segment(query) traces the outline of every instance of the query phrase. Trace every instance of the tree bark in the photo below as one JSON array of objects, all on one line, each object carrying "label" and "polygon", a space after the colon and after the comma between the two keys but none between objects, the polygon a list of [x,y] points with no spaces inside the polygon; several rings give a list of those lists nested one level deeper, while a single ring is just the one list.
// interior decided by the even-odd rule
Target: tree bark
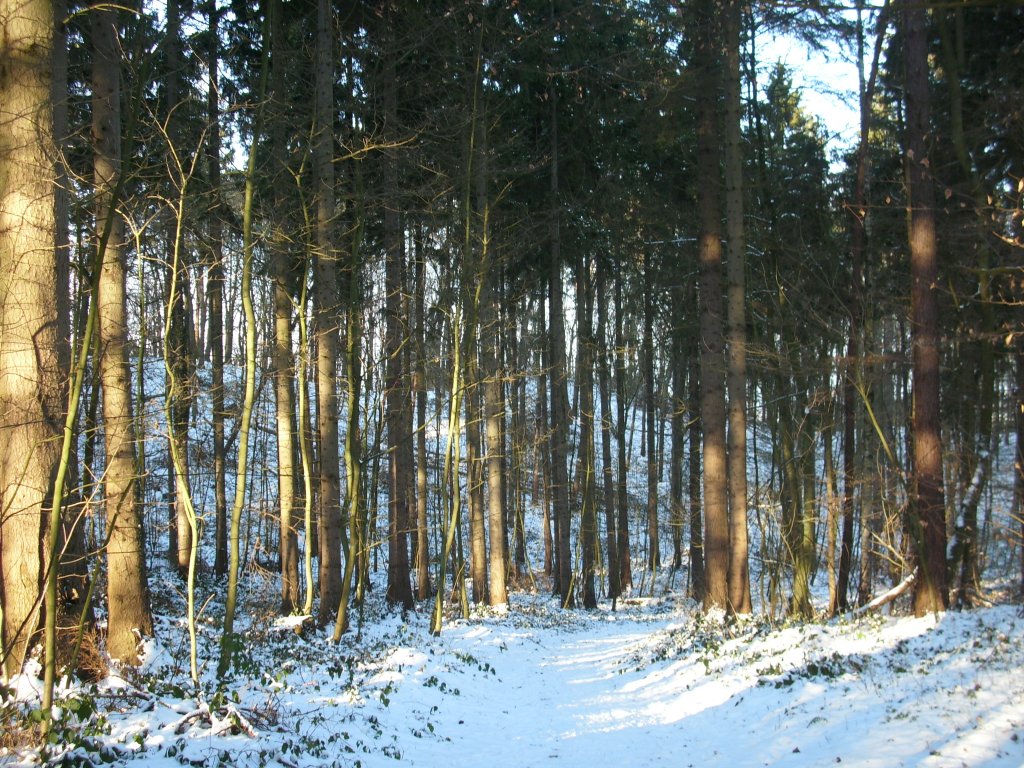
[{"label": "tree bark", "polygon": [[617,550],[619,565],[619,595],[623,594],[632,587],[631,549],[629,535],[629,523],[627,471],[626,416],[626,346],[624,328],[625,321],[622,294],[622,278],[615,280],[615,344],[615,367],[616,419],[615,426],[617,449],[617,478],[616,495],[617,517]]},{"label": "tree bark", "polygon": [[316,103],[314,159],[317,202],[315,291],[314,296],[316,327],[318,394],[317,420],[320,464],[319,483],[320,523],[320,597],[319,620],[322,625],[333,619],[341,595],[341,542],[342,538],[337,381],[339,311],[337,277],[337,258],[333,240],[335,210],[334,171],[333,26],[330,0],[318,0],[317,10],[316,81]]},{"label": "tree bark", "polygon": [[715,4],[707,0],[701,0],[695,7],[697,42],[695,61],[700,73],[696,97],[697,111],[698,176],[701,180],[701,190],[698,196],[700,289],[699,303],[701,398],[701,416],[703,436],[703,485],[705,532],[705,568],[707,589],[704,599],[704,609],[727,608],[729,596],[728,583],[729,552],[728,485],[726,454],[725,364],[724,357],[724,312],[721,288],[722,257],[718,127],[716,118],[717,86],[720,79],[717,42],[719,34]]},{"label": "tree bark", "polygon": [[[504,403],[501,364],[501,337],[499,324],[500,278],[501,271],[498,265],[493,263],[490,256],[489,205],[485,192],[479,195],[478,208],[482,215],[482,247],[485,272],[481,277],[483,287],[480,315],[481,353],[484,377],[483,386],[483,411],[486,451],[486,469],[488,496],[488,533],[490,549],[488,563],[489,605],[504,605],[508,600],[506,578],[508,568],[504,455],[505,455]],[[483,178],[486,174],[486,166],[483,156],[478,164],[478,174]]]},{"label": "tree bark", "polygon": [[617,532],[615,470],[612,460],[611,444],[614,425],[611,403],[611,376],[607,354],[608,320],[605,265],[599,262],[596,275],[597,311],[597,329],[596,338],[601,343],[595,344],[595,353],[597,360],[599,390],[601,406],[601,435],[602,457],[603,498],[606,526],[606,568],[608,580],[608,597],[614,601],[621,594]]},{"label": "tree bark", "polygon": [[936,292],[938,275],[934,199],[927,144],[930,127],[927,28],[927,10],[903,0],[906,121],[906,160],[911,282],[911,328],[913,379],[913,465],[910,531],[921,576],[914,589],[914,611],[918,615],[945,610],[948,606],[945,513],[940,416],[940,359]]},{"label": "tree bark", "polygon": [[647,567],[653,575],[661,565],[658,511],[658,473],[659,465],[656,442],[655,362],[654,357],[653,326],[654,322],[653,279],[653,266],[649,257],[645,259],[643,278],[643,328],[642,351],[644,394],[644,411],[647,491],[646,500],[646,517],[648,550]]},{"label": "tree bark", "polygon": [[430,573],[428,506],[428,459],[426,434],[428,422],[428,396],[426,374],[426,350],[425,343],[426,321],[425,301],[426,287],[426,256],[420,248],[415,263],[415,328],[416,340],[414,382],[414,389],[416,396],[416,459],[417,543],[416,547],[417,597],[420,601],[429,599],[432,593]]},{"label": "tree bark", "polygon": [[580,545],[582,560],[581,590],[583,607],[588,609],[597,608],[597,593],[595,585],[599,555],[599,544],[597,518],[596,467],[594,432],[593,361],[594,346],[592,330],[593,294],[589,260],[583,255],[577,257],[576,272],[577,293],[576,298],[578,332],[576,378],[579,401],[578,418],[580,506],[581,510]]},{"label": "tree bark", "polygon": [[722,5],[725,73],[724,135],[725,199],[728,252],[727,268],[728,290],[727,322],[728,330],[727,371],[728,417],[727,449],[729,544],[729,611],[742,615],[752,613],[749,577],[747,511],[746,378],[745,252],[746,248],[743,196],[743,145],[741,131],[740,27],[741,15],[741,0],[729,0]]},{"label": "tree bark", "polygon": [[[406,411],[405,402],[409,395],[407,378],[404,370],[402,349],[405,339],[402,296],[405,253],[403,248],[401,222],[395,201],[391,201],[384,211],[385,277],[385,307],[386,323],[384,345],[386,364],[385,397],[388,457],[389,461],[388,573],[387,602],[410,610],[415,605],[411,588],[407,522],[409,517],[407,492],[409,481],[403,455],[403,442],[413,439],[403,417]],[[397,121],[397,93],[398,83],[395,64],[396,51],[389,51],[385,62],[384,113],[388,129],[394,132]],[[385,170],[388,190],[397,189],[397,159],[392,151],[385,159]]]},{"label": "tree bark", "polygon": [[107,8],[91,10],[93,57],[92,133],[94,149],[94,176],[97,231],[104,232],[100,244],[102,259],[98,298],[100,360],[99,364],[103,395],[103,420],[106,455],[105,488],[107,527],[108,634],[107,647],[111,657],[126,664],[138,664],[138,634],[153,634],[146,578],[142,512],[136,492],[136,436],[132,408],[127,346],[128,337],[123,239],[123,223],[115,209],[121,174],[121,80],[116,11]]},{"label": "tree bark", "polygon": [[41,547],[59,449],[62,373],[59,368],[57,328],[57,296],[55,248],[55,172],[53,164],[53,107],[51,91],[54,16],[50,1],[0,0],[0,35],[4,42],[4,63],[0,67],[0,339],[0,439],[4,449],[0,467],[0,598],[3,608],[2,645],[4,677],[20,672],[30,642],[39,624],[39,597],[49,556]]},{"label": "tree bark", "polygon": [[209,208],[209,233],[211,253],[208,274],[209,327],[208,340],[210,351],[212,385],[211,390],[215,515],[215,552],[214,573],[221,577],[228,571],[226,475],[224,365],[224,321],[223,304],[224,278],[222,209],[220,183],[220,154],[221,150],[218,70],[219,52],[219,13],[216,2],[211,2],[208,20],[210,52],[208,57],[209,77],[207,95],[207,115],[210,128],[207,137],[207,155],[208,181],[211,197]]},{"label": "tree bark", "polygon": [[[689,430],[688,465],[690,537],[689,545],[690,591],[693,600],[703,602],[706,591],[704,556],[703,521],[701,511],[701,495],[702,483],[701,464],[702,444],[700,419],[691,416]],[[696,411],[700,401],[700,385],[698,371],[691,366],[688,376],[688,399],[691,411]],[[699,358],[699,340],[695,336],[692,342],[691,354]]]},{"label": "tree bark", "polygon": [[[172,560],[180,578],[186,578],[193,545],[187,503],[191,491],[188,471],[189,427],[192,399],[192,345],[189,338],[188,266],[184,262],[176,274],[177,286],[171,291],[172,269],[167,269],[167,293],[171,301],[167,308],[170,318],[167,343],[168,387],[173,379],[179,392],[169,410],[168,440],[175,442],[173,452],[185,458],[180,471],[170,466],[171,523],[176,529],[176,546],[172,552]],[[165,45],[167,60],[165,87],[166,141],[177,150],[180,143],[179,120],[175,117],[179,99],[179,83],[181,64],[181,40],[180,11],[176,0],[168,0]],[[167,251],[166,264],[171,265],[175,260],[174,250],[180,250],[179,259],[185,250],[179,248],[175,232],[179,224],[175,218],[184,215],[184,209],[175,214],[170,215],[166,224],[165,247]],[[171,190],[169,200],[175,196]],[[182,181],[171,179],[174,184]]]}]

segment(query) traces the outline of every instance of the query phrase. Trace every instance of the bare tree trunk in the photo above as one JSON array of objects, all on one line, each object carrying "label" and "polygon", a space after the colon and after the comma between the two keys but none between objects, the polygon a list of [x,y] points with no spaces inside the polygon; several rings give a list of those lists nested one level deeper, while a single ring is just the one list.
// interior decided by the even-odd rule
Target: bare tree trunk
[{"label": "bare tree trunk", "polygon": [[658,462],[655,431],[656,417],[655,386],[655,369],[653,335],[654,312],[652,266],[648,257],[644,264],[642,361],[644,381],[644,413],[647,483],[646,514],[648,550],[647,567],[653,573],[661,566],[658,510]]},{"label": "bare tree trunk", "polygon": [[921,575],[914,588],[914,610],[917,615],[944,610],[948,607],[945,513],[940,416],[939,348],[937,302],[937,249],[932,181],[928,159],[927,138],[930,129],[927,27],[927,12],[924,7],[910,4],[905,0],[903,5],[907,142],[906,156],[910,246],[913,383],[913,467],[910,530]]},{"label": "bare tree trunk", "polygon": [[[274,227],[268,244],[273,303],[273,330],[271,356],[275,410],[277,453],[277,481],[279,516],[279,553],[281,580],[281,614],[288,615],[302,608],[300,593],[298,541],[296,526],[298,475],[296,460],[298,456],[295,383],[298,377],[292,343],[293,295],[297,283],[304,285],[309,264],[303,261],[301,278],[297,280],[289,247],[289,234],[285,230],[286,182],[288,173],[286,153],[286,95],[285,77],[287,69],[280,0],[271,0],[268,5],[273,44],[269,125],[271,166],[275,179],[273,194],[275,214]],[[299,301],[298,312],[306,312],[305,301]]]},{"label": "bare tree trunk", "polygon": [[[190,492],[188,469],[188,439],[192,394],[192,345],[189,338],[188,305],[188,265],[183,263],[176,277],[179,286],[171,293],[171,268],[167,270],[167,292],[172,302],[165,308],[170,317],[167,345],[168,388],[172,378],[180,390],[169,411],[171,418],[168,431],[168,440],[176,443],[169,456],[176,452],[185,459],[179,472],[170,466],[171,523],[176,530],[175,549],[171,554],[180,578],[186,578],[193,545],[187,503]],[[175,112],[178,105],[181,61],[180,42],[180,12],[176,0],[168,0],[165,45],[167,64],[165,87],[166,141],[176,148],[180,143],[179,130]],[[178,224],[174,215],[169,215],[166,223],[165,246],[167,251],[166,264],[174,263],[174,251],[177,247],[176,231]],[[185,210],[179,210],[178,215],[183,216]]]},{"label": "bare tree trunk", "polygon": [[[538,457],[535,462],[535,479],[538,471],[542,480],[543,534],[544,550],[543,573],[553,579],[553,590],[557,591],[557,575],[554,562],[553,518],[551,507],[552,498],[550,472],[550,452],[546,450],[550,440],[550,426],[548,386],[548,370],[550,363],[550,343],[547,338],[545,311],[545,302],[542,297],[538,302],[538,318],[540,325],[540,337],[543,348],[541,371],[537,381],[537,412],[535,446],[535,452]],[[534,488],[535,497],[538,491],[535,481]]]},{"label": "bare tree trunk", "polygon": [[319,439],[320,478],[320,593],[319,622],[326,625],[334,617],[341,593],[341,542],[342,538],[337,381],[339,309],[338,305],[337,260],[333,239],[335,208],[334,176],[333,81],[333,24],[330,0],[317,0],[316,84],[316,129],[314,151],[317,202],[315,291],[314,296],[316,327],[318,394],[317,422]]},{"label": "bare tree trunk", "polygon": [[210,350],[212,384],[211,388],[215,513],[215,574],[223,576],[228,570],[226,476],[224,364],[224,324],[223,301],[224,281],[222,213],[220,185],[220,150],[218,61],[219,57],[219,13],[216,2],[210,4],[208,25],[209,29],[210,53],[208,58],[209,78],[207,97],[207,110],[209,129],[207,140],[208,181],[212,198],[209,209],[211,258],[208,273],[209,324],[208,338]]},{"label": "bare tree trunk", "polygon": [[[476,343],[471,337],[476,335],[471,318],[474,314],[468,305],[465,311],[467,338],[464,344],[465,360],[465,412],[466,476],[469,526],[470,568],[473,602],[479,604],[487,602],[488,594],[487,544],[483,490],[483,459],[481,455],[479,372],[475,359]],[[472,291],[467,291],[466,296],[472,295]]]},{"label": "bare tree trunk", "polygon": [[133,418],[127,348],[128,341],[122,220],[114,209],[121,172],[120,54],[117,39],[117,18],[114,9],[90,10],[92,20],[93,68],[92,123],[97,230],[110,235],[96,246],[103,252],[98,299],[100,359],[99,363],[103,392],[103,418],[106,452],[105,489],[108,543],[108,623],[107,648],[112,658],[130,664],[138,663],[138,634],[153,634],[147,586],[141,509],[134,485],[136,480],[135,423]]},{"label": "bare tree trunk", "polygon": [[596,574],[600,551],[597,520],[596,465],[594,434],[593,359],[594,346],[592,330],[593,294],[589,260],[582,255],[577,258],[576,268],[578,340],[576,378],[579,401],[578,417],[579,423],[579,478],[581,515],[580,538],[580,547],[582,554],[581,589],[583,608],[597,608]]},{"label": "bare tree trunk", "polygon": [[597,359],[599,390],[601,405],[601,433],[602,455],[603,497],[606,526],[606,568],[608,576],[608,597],[614,601],[621,594],[618,549],[615,486],[615,469],[612,462],[611,443],[614,426],[611,404],[611,377],[607,352],[608,320],[605,271],[607,266],[597,263],[597,327],[595,350]]},{"label": "bare tree trunk", "polygon": [[347,391],[348,422],[345,437],[344,457],[346,469],[347,497],[349,526],[349,542],[333,638],[336,643],[349,626],[348,611],[354,573],[357,580],[356,600],[361,603],[364,596],[367,570],[368,544],[366,509],[362,495],[362,438],[360,426],[360,398],[362,382],[362,368],[360,359],[361,303],[362,244],[364,219],[361,176],[357,167],[356,176],[357,200],[349,269],[346,276],[348,303],[346,321]]},{"label": "bare tree trunk", "polygon": [[728,583],[729,551],[728,479],[726,461],[726,433],[724,337],[724,312],[721,288],[722,261],[718,127],[716,117],[715,83],[719,82],[718,41],[719,37],[718,18],[714,3],[703,0],[695,7],[697,42],[695,59],[701,75],[696,96],[697,108],[698,174],[702,181],[702,190],[698,200],[699,232],[698,247],[700,271],[699,322],[700,328],[701,416],[703,436],[703,489],[706,543],[705,548],[706,594],[703,602],[706,609],[728,607]]},{"label": "bare tree trunk", "polygon": [[[690,533],[689,547],[690,593],[694,600],[702,602],[706,593],[706,580],[705,576],[703,526],[701,503],[702,476],[701,471],[702,438],[701,433],[701,421],[691,416],[689,430],[688,473],[689,477],[689,511]],[[688,377],[688,399],[691,411],[695,410],[700,400],[700,380],[692,365]],[[699,340],[695,336],[692,342],[691,352],[695,357],[699,355]],[[691,299],[690,306],[694,303]]]},{"label": "bare tree trunk", "polygon": [[[241,519],[246,500],[248,479],[249,439],[256,392],[256,320],[252,291],[252,276],[255,246],[253,236],[253,206],[258,145],[264,126],[264,100],[266,96],[271,41],[265,41],[261,59],[259,89],[251,143],[246,167],[242,216],[242,252],[241,301],[244,315],[245,363],[244,392],[239,416],[238,445],[235,474],[235,488],[230,517],[230,528],[228,534],[228,581],[217,671],[217,677],[222,681],[230,668],[238,640],[234,630],[239,575],[241,566]],[[272,32],[268,24],[266,30]]]},{"label": "bare tree trunk", "polygon": [[[485,424],[488,500],[488,527],[490,550],[488,563],[489,605],[501,605],[507,603],[506,575],[508,571],[506,520],[506,501],[504,477],[505,433],[503,421],[505,409],[501,365],[501,338],[498,314],[500,292],[496,284],[502,271],[485,256],[486,274],[482,276],[486,294],[482,297],[480,327],[482,348],[481,355],[485,378],[483,384],[484,418]],[[485,198],[482,206],[485,250],[489,240],[487,203]]]},{"label": "bare tree trunk", "polygon": [[841,534],[835,596],[829,611],[832,615],[849,609],[849,589],[854,541],[855,501],[857,450],[856,442],[857,382],[864,379],[861,359],[863,324],[863,267],[865,260],[866,242],[868,149],[871,106],[882,43],[887,23],[887,13],[884,9],[879,16],[870,74],[866,82],[863,75],[864,37],[861,15],[858,9],[858,62],[860,105],[860,131],[855,179],[854,204],[850,209],[851,243],[851,287],[849,307],[849,333],[843,383],[843,491],[841,502],[842,530]]},{"label": "bare tree trunk", "polygon": [[1024,339],[1019,334],[1016,338],[1016,348],[1014,352],[1015,372],[1015,379],[1016,445],[1014,466],[1015,472],[1013,513],[1018,521],[1019,525],[1020,537],[1022,544],[1019,548],[1020,558],[1020,576],[1019,591],[1020,597],[1024,600]]},{"label": "bare tree trunk", "polygon": [[722,7],[725,75],[724,133],[725,137],[725,199],[728,252],[727,268],[728,288],[727,324],[728,328],[727,373],[728,413],[727,453],[728,467],[729,573],[729,610],[736,614],[748,614],[752,612],[749,578],[747,500],[746,392],[745,239],[743,195],[743,167],[741,125],[740,32],[741,0],[728,0]]},{"label": "bare tree trunk", "polygon": [[[409,484],[403,459],[403,442],[412,438],[403,418],[408,391],[408,384],[403,365],[402,349],[405,339],[402,311],[403,274],[405,257],[399,213],[393,201],[386,208],[384,215],[384,230],[386,257],[385,278],[385,304],[386,324],[384,346],[386,365],[385,398],[389,466],[388,575],[387,602],[410,609],[414,606],[409,569],[407,489]],[[394,126],[397,120],[396,90],[398,85],[394,58],[398,52],[388,52],[384,90],[384,109],[388,126]],[[393,153],[385,159],[389,190],[397,189],[397,159]]]},{"label": "bare tree trunk", "polygon": [[552,506],[556,532],[555,553],[558,590],[563,608],[574,607],[572,576],[568,471],[567,467],[569,419],[569,406],[567,386],[565,329],[564,320],[560,218],[561,205],[559,185],[558,138],[558,106],[557,91],[551,90],[551,149],[552,153],[550,183],[550,261],[548,278],[549,298],[550,383],[551,399],[551,464],[550,485],[554,501]]},{"label": "bare tree trunk", "polygon": [[428,507],[428,462],[426,436],[428,417],[428,406],[426,370],[425,329],[426,256],[420,248],[415,263],[415,322],[416,348],[414,380],[417,420],[416,426],[417,544],[416,549],[417,599],[428,600],[432,593],[430,574]]},{"label": "bare tree trunk", "polygon": [[615,369],[617,468],[617,552],[619,560],[619,594],[624,593],[632,587],[631,549],[629,535],[629,522],[627,474],[626,413],[626,350],[624,330],[625,321],[622,294],[622,279],[615,279]]},{"label": "bare tree trunk", "polygon": [[973,214],[977,224],[977,247],[978,297],[982,325],[977,340],[977,366],[971,377],[977,384],[977,395],[968,406],[977,417],[972,433],[966,436],[970,442],[966,447],[963,478],[965,490],[957,527],[954,554],[953,568],[959,567],[959,581],[956,600],[959,607],[971,607],[976,603],[980,592],[978,509],[991,472],[993,424],[995,400],[995,352],[993,340],[998,334],[992,298],[990,266],[992,253],[987,240],[993,214],[967,143],[964,127],[964,107],[960,76],[965,57],[962,18],[959,10],[955,10],[953,30],[949,29],[946,10],[936,10],[942,41],[942,61],[949,87],[949,100],[953,146],[962,173],[974,202]]},{"label": "bare tree trunk", "polygon": [[[685,456],[685,442],[687,406],[685,389],[686,383],[686,372],[683,331],[678,322],[672,333],[671,369],[672,381],[671,412],[671,428],[672,440],[669,475],[670,489],[670,522],[672,529],[672,569],[677,570],[683,566],[683,534],[685,526],[683,475]],[[676,307],[684,306],[683,290],[680,286],[673,289],[673,299]]]},{"label": "bare tree trunk", "polygon": [[51,88],[54,18],[51,2],[0,0],[0,37],[4,42],[4,64],[0,68],[0,175],[5,181],[0,187],[0,367],[0,438],[4,450],[0,468],[0,602],[2,606],[2,668],[5,678],[20,671],[31,640],[39,625],[38,599],[50,554],[40,550],[60,447],[61,386],[66,374],[59,370],[55,244],[55,173],[53,165],[53,108]]}]

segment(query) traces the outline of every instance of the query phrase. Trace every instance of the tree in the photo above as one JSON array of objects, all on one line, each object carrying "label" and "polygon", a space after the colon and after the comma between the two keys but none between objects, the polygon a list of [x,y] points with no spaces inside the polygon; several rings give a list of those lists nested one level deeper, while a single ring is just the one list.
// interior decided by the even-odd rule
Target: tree
[{"label": "tree", "polygon": [[4,65],[0,65],[0,437],[5,453],[0,465],[0,602],[2,606],[2,665],[5,676],[19,672],[37,626],[44,569],[55,565],[40,547],[59,449],[62,374],[58,365],[56,257],[55,244],[55,172],[53,164],[53,108],[51,90],[54,21],[52,5],[48,0],[1,0],[0,5],[0,38],[3,42]]},{"label": "tree", "polygon": [[725,199],[728,251],[727,266],[728,293],[727,322],[728,333],[727,366],[728,419],[727,454],[729,506],[729,610],[738,614],[749,614],[752,610],[749,579],[747,509],[746,333],[745,295],[746,243],[743,216],[743,145],[741,133],[740,25],[741,1],[729,0],[723,7],[724,76],[725,96],[723,115],[725,143],[724,149]]},{"label": "tree", "polygon": [[596,573],[600,549],[597,515],[596,465],[594,431],[593,363],[594,348],[592,326],[594,294],[590,261],[584,256],[578,256],[576,267],[576,299],[578,327],[576,381],[579,394],[579,466],[578,479],[581,509],[580,546],[582,553],[582,573],[581,582],[583,607],[590,609],[597,607]]},{"label": "tree", "polygon": [[342,530],[339,467],[339,444],[337,380],[339,310],[337,283],[337,259],[333,241],[335,209],[334,168],[333,24],[330,3],[326,0],[317,0],[316,109],[314,143],[314,171],[316,179],[316,261],[314,301],[316,324],[318,403],[317,414],[320,456],[320,587],[321,591],[320,620],[323,624],[333,617],[341,595],[341,548]]},{"label": "tree", "polygon": [[[169,298],[166,342],[167,390],[176,389],[176,395],[169,410],[170,421],[168,428],[169,455],[188,456],[188,436],[192,399],[192,373],[194,353],[190,330],[188,265],[183,262],[178,270],[176,260],[185,255],[178,232],[185,214],[184,207],[171,206],[171,212],[166,218],[165,248],[166,252],[166,293]],[[183,144],[181,137],[180,100],[181,58],[181,18],[177,0],[167,2],[165,97],[165,136],[168,146],[168,168],[178,160],[175,155]],[[170,558],[180,577],[186,578],[193,548],[192,534],[188,511],[190,487],[187,459],[169,472],[170,523],[176,535],[169,537],[174,545]],[[171,175],[167,180],[170,186],[184,182]],[[168,192],[168,200],[173,200],[177,194],[173,190]]]},{"label": "tree", "polygon": [[98,289],[99,368],[103,394],[103,420],[106,461],[104,473],[107,540],[108,651],[114,659],[130,664],[138,663],[138,634],[153,634],[146,575],[141,509],[136,489],[136,423],[132,415],[131,380],[127,356],[128,333],[125,276],[123,222],[117,206],[121,184],[121,73],[116,11],[109,6],[90,10],[93,54],[92,73],[92,133],[94,154],[95,216],[101,267]]},{"label": "tree", "polygon": [[206,147],[207,155],[207,182],[211,199],[209,209],[209,238],[210,256],[207,276],[208,280],[209,322],[208,339],[211,367],[211,415],[213,439],[214,490],[214,541],[215,551],[214,572],[218,575],[225,575],[228,569],[226,479],[224,360],[224,314],[223,309],[224,269],[222,209],[220,182],[220,157],[221,147],[218,64],[219,60],[219,12],[216,0],[210,0],[208,15],[209,54],[208,59],[207,113],[208,127]]},{"label": "tree", "polygon": [[721,288],[722,257],[717,95],[719,76],[718,48],[719,22],[716,5],[708,0],[693,5],[695,44],[694,58],[697,120],[697,165],[701,188],[698,197],[699,232],[698,251],[700,271],[699,302],[700,354],[700,406],[703,440],[704,562],[706,585],[704,608],[726,608],[728,604],[729,530],[727,482],[724,337],[725,320]]},{"label": "tree", "polygon": [[[405,460],[405,442],[411,439],[411,426],[405,421],[406,401],[409,397],[408,380],[404,366],[403,278],[405,267],[405,253],[399,212],[394,205],[387,205],[384,214],[385,282],[385,308],[386,322],[384,348],[386,363],[385,385],[388,461],[389,465],[388,532],[388,585],[386,597],[389,603],[411,609],[414,603],[411,585],[408,540],[408,522],[411,513],[408,507],[409,469]],[[396,69],[397,50],[388,50],[384,66],[382,95],[385,129],[390,133],[397,129],[397,90],[399,84]],[[397,187],[397,159],[392,149],[385,157],[386,184],[390,190]],[[394,8],[388,8],[388,33],[394,33],[397,14]]]},{"label": "tree", "polygon": [[911,327],[913,378],[913,469],[911,495],[912,512],[909,524],[920,574],[914,588],[914,610],[917,615],[945,610],[949,602],[946,569],[946,540],[940,412],[939,351],[937,304],[937,248],[933,183],[928,153],[927,139],[930,129],[927,21],[927,13],[924,8],[904,0],[902,6],[906,115],[906,166],[911,282]]},{"label": "tree", "polygon": [[256,395],[256,375],[257,335],[252,282],[255,246],[253,231],[254,201],[257,160],[257,146],[264,126],[264,110],[272,42],[270,24],[264,23],[259,82],[256,93],[256,111],[245,174],[242,210],[242,255],[241,300],[244,317],[245,365],[243,396],[239,416],[234,497],[232,503],[227,541],[228,549],[228,581],[217,674],[222,684],[231,666],[238,641],[234,629],[241,558],[240,546],[242,517],[247,495],[249,455],[250,451],[249,438]]}]

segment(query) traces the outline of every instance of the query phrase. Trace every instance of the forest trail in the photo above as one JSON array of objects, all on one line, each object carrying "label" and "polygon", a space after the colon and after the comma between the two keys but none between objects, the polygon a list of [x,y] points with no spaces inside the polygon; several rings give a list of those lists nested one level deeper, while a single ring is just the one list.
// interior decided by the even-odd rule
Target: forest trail
[{"label": "forest trail", "polygon": [[[769,627],[760,622],[729,629],[699,623],[682,604],[563,614],[534,603],[532,611],[450,625],[416,655],[390,658],[384,666],[401,674],[385,713],[376,716],[405,726],[383,736],[394,748],[360,755],[361,767],[393,766],[396,754],[404,765],[572,766],[816,766],[841,763],[849,765],[1022,766],[1024,684],[1017,679],[1024,654],[1020,641],[1024,619],[1011,608],[934,617]],[[977,677],[978,662],[987,670],[982,680]]]}]

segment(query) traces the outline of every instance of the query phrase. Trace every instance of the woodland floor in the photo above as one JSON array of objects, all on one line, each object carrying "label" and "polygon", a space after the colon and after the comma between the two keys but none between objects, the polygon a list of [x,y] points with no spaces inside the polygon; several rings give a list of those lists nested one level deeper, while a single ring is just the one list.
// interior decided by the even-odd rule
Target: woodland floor
[{"label": "woodland floor", "polygon": [[[180,617],[164,614],[142,672],[109,677],[96,687],[66,689],[67,713],[49,761],[82,764],[142,762],[146,765],[417,766],[464,765],[521,766],[822,766],[1024,766],[1024,618],[1018,605],[1008,604],[917,619],[874,615],[796,625],[756,619],[730,624],[702,616],[691,602],[658,585],[657,596],[621,601],[614,612],[606,601],[597,611],[562,611],[549,595],[514,591],[509,611],[480,610],[467,620],[449,620],[439,638],[428,633],[429,605],[403,617],[384,608],[375,594],[364,611],[363,628],[335,646],[323,632],[295,633],[268,613],[250,623],[238,673],[223,696],[215,696],[216,622],[203,622],[204,695],[189,694],[186,639]],[[39,683],[28,674],[16,681],[23,706],[29,706]],[[37,763],[38,752],[7,751],[0,764]],[[270,586],[250,577],[246,599],[255,606]]]}]

